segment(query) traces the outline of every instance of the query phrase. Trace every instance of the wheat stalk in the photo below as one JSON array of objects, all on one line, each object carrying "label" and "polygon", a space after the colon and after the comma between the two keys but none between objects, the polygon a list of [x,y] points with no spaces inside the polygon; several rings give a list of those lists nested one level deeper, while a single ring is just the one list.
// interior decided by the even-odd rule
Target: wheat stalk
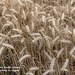
[{"label": "wheat stalk", "polygon": [[9,10],[15,13],[17,13],[19,12],[12,8]]},{"label": "wheat stalk", "polygon": [[56,57],[52,58],[50,66],[50,70],[55,70],[53,69],[55,62],[56,58],[54,58]]},{"label": "wheat stalk", "polygon": [[17,0],[20,5],[22,6],[22,4],[21,0]]},{"label": "wheat stalk", "polygon": [[58,40],[63,43],[68,43],[66,44],[70,43],[69,44],[73,43],[69,40],[68,40],[62,39],[64,40]]},{"label": "wheat stalk", "polygon": [[21,62],[25,59],[30,57],[32,56],[28,54],[26,55],[25,55],[19,59],[19,62]]},{"label": "wheat stalk", "polygon": [[49,58],[50,62],[52,59],[48,54],[48,53],[44,51],[45,55]]},{"label": "wheat stalk", "polygon": [[31,72],[27,72],[26,75],[35,75]]},{"label": "wheat stalk", "polygon": [[14,47],[13,46],[9,44],[3,43],[2,45],[5,47],[12,49],[14,49]]},{"label": "wheat stalk", "polygon": [[57,38],[56,36],[54,40],[52,40],[52,44],[54,45],[59,38],[59,36],[57,36]]},{"label": "wheat stalk", "polygon": [[65,59],[67,60],[64,62],[64,64],[60,70],[63,71],[68,71],[66,68],[69,62],[69,59]]},{"label": "wheat stalk", "polygon": [[17,35],[12,35],[11,38],[16,38],[23,37],[19,34],[15,34]]},{"label": "wheat stalk", "polygon": [[59,58],[62,53],[64,49],[63,47],[61,50],[57,52],[57,58]]},{"label": "wheat stalk", "polygon": [[31,36],[40,36],[40,34],[38,33],[35,33],[31,34]]},{"label": "wheat stalk", "polygon": [[35,39],[31,41],[34,43],[42,38],[38,37],[36,38],[33,38]]},{"label": "wheat stalk", "polygon": [[[12,59],[12,65],[18,66],[22,67],[19,69],[22,71],[18,72],[16,73],[17,75],[21,73],[20,72],[22,72],[23,75],[48,75],[48,74],[52,75],[55,73],[56,75],[60,75],[64,73],[63,71],[65,71],[65,75],[72,75],[72,73],[70,72],[74,71],[74,60],[72,59],[75,59],[75,0],[0,0],[0,65],[2,66],[11,65],[10,62]],[[11,51],[10,52],[7,50],[14,50],[13,55]],[[65,61],[62,66],[62,62],[64,61],[65,59]],[[0,73],[4,74],[5,73],[0,72]],[[67,64],[70,62],[70,65]],[[6,75],[7,75],[7,71],[5,74]],[[54,53],[55,51],[56,53],[56,54]],[[26,59],[25,60],[25,61],[22,60]],[[47,58],[48,60],[45,59]],[[68,70],[67,68],[68,65]],[[43,73],[41,72],[44,71]],[[9,58],[9,62],[8,60]],[[22,58],[19,58],[20,57]],[[28,59],[29,58],[31,59]],[[51,66],[48,66],[49,65]]]},{"label": "wheat stalk", "polygon": [[13,28],[13,31],[15,31],[19,33],[20,34],[22,34],[22,31],[19,29],[17,29]]},{"label": "wheat stalk", "polygon": [[75,50],[75,46],[71,49],[70,54],[75,60],[75,55],[73,55],[73,54]]},{"label": "wheat stalk", "polygon": [[0,37],[4,37],[8,39],[9,39],[9,36],[5,35],[0,33]]},{"label": "wheat stalk", "polygon": [[1,54],[4,49],[4,47],[1,47],[0,50],[0,56]]},{"label": "wheat stalk", "polygon": [[42,74],[44,75],[48,75],[49,73],[53,73],[55,71],[53,70],[48,70]]},{"label": "wheat stalk", "polygon": [[37,67],[31,67],[29,70],[31,71],[40,69]]}]

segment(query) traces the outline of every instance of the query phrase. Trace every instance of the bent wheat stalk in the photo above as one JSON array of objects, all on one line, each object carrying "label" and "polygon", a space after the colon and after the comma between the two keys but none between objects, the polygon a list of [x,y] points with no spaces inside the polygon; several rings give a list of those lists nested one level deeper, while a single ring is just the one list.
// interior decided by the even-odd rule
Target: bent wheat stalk
[{"label": "bent wheat stalk", "polygon": [[28,54],[26,55],[25,55],[19,59],[19,62],[23,62],[21,61],[23,60],[32,56]]},{"label": "bent wheat stalk", "polygon": [[13,46],[9,44],[3,43],[2,45],[5,47],[12,49],[14,49],[14,47]]}]

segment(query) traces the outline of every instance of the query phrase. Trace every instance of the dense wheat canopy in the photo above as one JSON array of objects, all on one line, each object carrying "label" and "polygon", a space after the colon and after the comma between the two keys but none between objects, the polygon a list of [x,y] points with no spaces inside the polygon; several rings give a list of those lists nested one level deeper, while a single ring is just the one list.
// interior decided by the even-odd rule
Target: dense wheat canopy
[{"label": "dense wheat canopy", "polygon": [[3,66],[1,67],[7,66],[5,67],[11,66],[20,67],[20,70],[17,72],[14,71],[10,72],[1,72],[0,70],[0,75],[75,75],[75,0],[0,0],[0,67]]}]

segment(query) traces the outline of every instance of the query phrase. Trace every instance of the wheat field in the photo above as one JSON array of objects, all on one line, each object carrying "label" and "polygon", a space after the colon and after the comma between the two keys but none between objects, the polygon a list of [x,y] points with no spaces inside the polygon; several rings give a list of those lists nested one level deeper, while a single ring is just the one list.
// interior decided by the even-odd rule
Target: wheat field
[{"label": "wheat field", "polygon": [[[3,69],[0,68],[0,75],[75,75],[75,0],[0,0],[0,67]],[[12,67],[20,67],[19,71],[2,71],[5,67],[11,67],[12,70]]]}]

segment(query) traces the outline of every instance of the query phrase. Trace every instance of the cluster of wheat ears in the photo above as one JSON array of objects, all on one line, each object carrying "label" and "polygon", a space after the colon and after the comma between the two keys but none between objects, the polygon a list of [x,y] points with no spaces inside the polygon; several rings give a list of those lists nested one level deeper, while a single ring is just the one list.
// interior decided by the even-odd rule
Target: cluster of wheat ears
[{"label": "cluster of wheat ears", "polygon": [[0,75],[75,75],[75,0],[0,0],[0,66],[7,66],[5,67],[11,66],[20,67],[20,71],[19,72],[13,71],[15,72],[0,72]]}]

